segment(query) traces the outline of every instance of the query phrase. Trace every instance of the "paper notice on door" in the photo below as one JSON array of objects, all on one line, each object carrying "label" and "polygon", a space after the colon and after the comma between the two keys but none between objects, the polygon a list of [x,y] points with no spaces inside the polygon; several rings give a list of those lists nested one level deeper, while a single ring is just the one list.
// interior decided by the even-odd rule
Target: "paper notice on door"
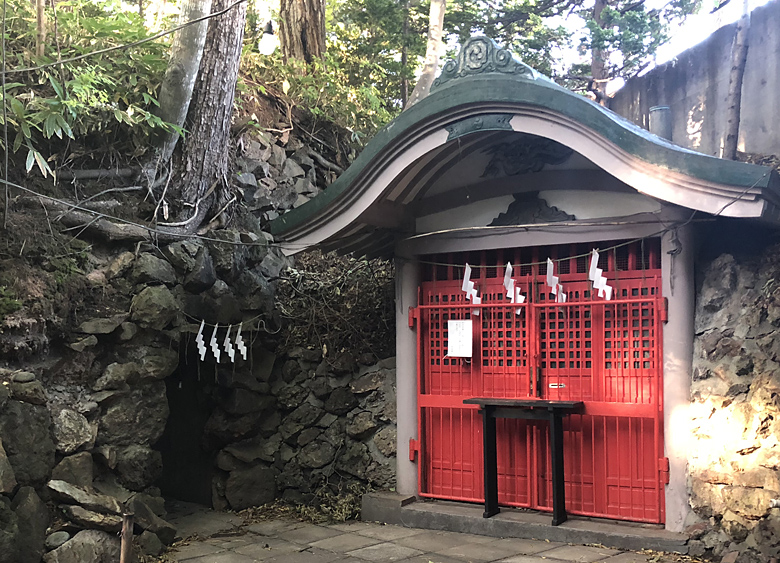
[{"label": "paper notice on door", "polygon": [[472,358],[472,320],[448,320],[448,338],[447,357]]}]

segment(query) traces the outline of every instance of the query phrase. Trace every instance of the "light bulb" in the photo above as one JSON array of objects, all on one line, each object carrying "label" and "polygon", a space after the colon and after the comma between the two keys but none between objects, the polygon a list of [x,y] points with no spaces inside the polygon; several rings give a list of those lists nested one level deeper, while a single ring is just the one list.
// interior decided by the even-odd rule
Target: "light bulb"
[{"label": "light bulb", "polygon": [[274,35],[272,22],[268,21],[265,26],[263,34],[258,44],[259,52],[263,55],[269,55],[273,54],[279,44],[278,38]]}]

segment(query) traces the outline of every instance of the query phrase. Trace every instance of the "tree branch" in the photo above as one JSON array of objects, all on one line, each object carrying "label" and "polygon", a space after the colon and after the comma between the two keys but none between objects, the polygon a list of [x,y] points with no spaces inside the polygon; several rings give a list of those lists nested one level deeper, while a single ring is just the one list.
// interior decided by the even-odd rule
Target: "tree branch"
[{"label": "tree branch", "polygon": [[628,5],[620,10],[619,11],[620,14],[623,15],[640,7],[645,3],[645,0],[638,0],[638,1]]},{"label": "tree branch", "polygon": [[150,231],[140,226],[116,223],[107,219],[102,213],[76,210],[63,203],[41,196],[25,196],[19,199],[20,203],[31,205],[42,205],[47,212],[55,212],[59,215],[55,219],[67,227],[74,228],[84,227],[85,231],[94,233],[109,241],[145,241],[151,239]]},{"label": "tree branch", "polygon": [[126,178],[135,176],[139,172],[139,168],[120,168],[116,169],[99,169],[77,170],[62,170],[57,174],[57,178],[64,181],[77,180],[103,179],[110,178]]}]

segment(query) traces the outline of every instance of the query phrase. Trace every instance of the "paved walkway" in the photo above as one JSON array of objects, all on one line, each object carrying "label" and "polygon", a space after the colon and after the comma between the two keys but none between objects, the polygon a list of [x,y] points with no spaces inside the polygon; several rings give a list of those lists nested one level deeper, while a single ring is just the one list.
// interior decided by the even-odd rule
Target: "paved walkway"
[{"label": "paved walkway", "polygon": [[166,560],[193,563],[340,563],[385,562],[424,563],[485,563],[490,562],[513,563],[647,563],[680,560],[676,558],[668,559],[600,547],[565,544],[534,540],[495,538],[470,534],[435,531],[363,522],[317,525],[291,520],[271,520],[246,525],[237,515],[187,507],[171,515],[171,519],[178,527],[180,535],[198,537],[179,543],[165,554]]}]

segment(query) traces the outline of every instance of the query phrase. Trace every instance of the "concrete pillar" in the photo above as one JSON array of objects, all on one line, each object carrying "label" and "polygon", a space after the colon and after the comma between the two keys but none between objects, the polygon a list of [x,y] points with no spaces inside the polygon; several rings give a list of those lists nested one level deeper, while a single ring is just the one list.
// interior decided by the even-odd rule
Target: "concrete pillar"
[{"label": "concrete pillar", "polygon": [[409,439],[418,439],[417,381],[417,336],[416,329],[409,328],[408,321],[409,307],[417,307],[419,276],[419,265],[417,261],[409,258],[397,257],[395,261],[396,289],[396,381],[397,403],[397,473],[396,489],[399,494],[414,495],[418,493],[418,471],[416,463],[409,461]]},{"label": "concrete pillar", "polygon": [[669,483],[666,487],[666,530],[681,532],[690,509],[688,501],[687,480],[687,451],[692,447],[689,410],[694,332],[694,255],[692,226],[688,225],[662,235],[662,246],[663,295],[668,299],[668,321],[663,328],[664,428],[665,452],[670,468]]}]

